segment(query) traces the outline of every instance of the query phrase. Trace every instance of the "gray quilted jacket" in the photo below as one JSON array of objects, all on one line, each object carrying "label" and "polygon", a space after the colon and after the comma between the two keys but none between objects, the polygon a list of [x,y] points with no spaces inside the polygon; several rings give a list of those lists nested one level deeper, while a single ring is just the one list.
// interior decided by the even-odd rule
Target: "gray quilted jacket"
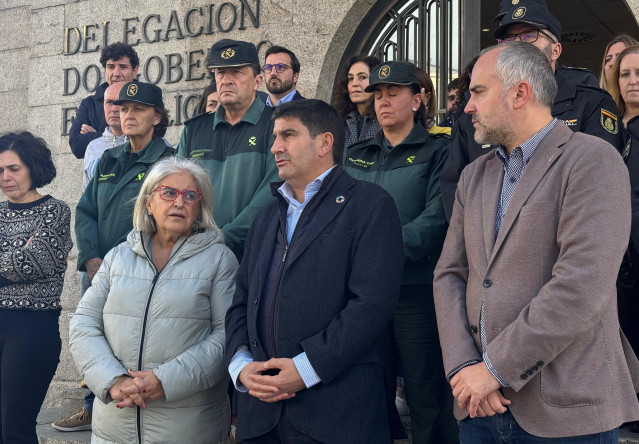
[{"label": "gray quilted jacket", "polygon": [[[177,240],[169,262],[158,275],[148,256],[148,234],[142,242],[140,233],[134,230],[128,236],[127,241],[109,251],[91,286],[82,298],[70,323],[70,349],[78,370],[96,396],[92,423],[92,443],[214,443],[227,442],[230,419],[227,395],[228,374],[223,364],[225,335],[224,320],[234,292],[234,277],[238,264],[218,233],[207,231]],[[162,383],[166,397],[147,403],[147,409],[133,408],[118,409],[108,392],[121,375],[126,375],[128,368],[153,371]]]}]

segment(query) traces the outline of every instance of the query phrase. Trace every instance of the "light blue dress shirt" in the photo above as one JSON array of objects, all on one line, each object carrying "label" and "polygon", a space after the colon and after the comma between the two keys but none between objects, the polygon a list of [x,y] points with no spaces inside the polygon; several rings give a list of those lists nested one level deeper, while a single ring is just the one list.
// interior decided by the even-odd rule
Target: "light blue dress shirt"
[{"label": "light blue dress shirt", "polygon": [[[305,207],[319,190],[324,179],[332,170],[335,166],[327,170],[307,185],[304,192],[304,202],[300,203],[294,198],[292,186],[286,182],[279,187],[278,191],[288,204],[287,215],[287,225],[286,230],[287,242],[290,243],[297,224]],[[240,372],[245,366],[254,361],[253,357],[247,346],[242,346],[237,350],[230,363],[228,370],[231,377],[237,390],[245,393],[247,390],[238,379]],[[305,352],[303,352],[292,358],[295,366],[306,387],[309,388],[322,381],[313,368]]]},{"label": "light blue dress shirt", "polygon": [[293,97],[294,97],[297,90],[295,89],[281,99],[280,100],[277,104],[278,105],[273,105],[270,98],[270,94],[267,98],[265,102],[267,106],[274,107],[278,106],[284,103],[286,103],[292,101]]}]

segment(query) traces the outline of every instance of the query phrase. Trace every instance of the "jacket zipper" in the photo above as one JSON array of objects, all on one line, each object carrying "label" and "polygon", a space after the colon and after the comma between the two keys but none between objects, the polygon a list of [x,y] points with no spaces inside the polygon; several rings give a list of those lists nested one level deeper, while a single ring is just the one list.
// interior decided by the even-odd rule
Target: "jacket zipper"
[{"label": "jacket zipper", "polygon": [[285,247],[277,277],[275,286],[273,290],[273,295],[271,305],[271,317],[272,321],[271,336],[275,358],[278,356],[277,350],[276,339],[275,341],[276,321],[275,313],[276,311],[277,296],[279,289],[279,287],[283,273],[286,263],[287,253],[289,248],[289,244],[286,240],[286,233],[284,233]]},{"label": "jacket zipper", "polygon": [[[144,242],[144,238],[142,234],[140,234],[141,238],[141,244],[147,259],[150,263],[155,271],[155,275],[152,282],[152,286],[148,297],[145,309],[142,328],[139,351],[138,364],[137,371],[141,371],[142,365],[142,356],[145,338],[146,327],[148,318],[148,312],[155,287],[161,273],[156,267],[146,250]],[[138,443],[142,444],[141,431],[141,408],[137,405],[136,407]],[[188,236],[169,258],[164,268],[166,268],[172,258],[182,247],[186,242]]]}]

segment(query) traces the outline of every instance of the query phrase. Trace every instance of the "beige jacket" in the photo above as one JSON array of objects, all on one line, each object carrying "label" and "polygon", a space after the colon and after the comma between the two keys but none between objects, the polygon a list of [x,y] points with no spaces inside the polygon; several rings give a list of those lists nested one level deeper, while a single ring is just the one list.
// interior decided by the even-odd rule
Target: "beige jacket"
[{"label": "beige jacket", "polygon": [[[494,234],[496,213],[504,172],[503,165],[493,152],[482,157],[464,169],[459,183],[452,217],[443,251],[435,272],[434,294],[445,369],[449,373],[465,362],[481,358],[479,323],[480,309],[484,305],[488,356],[495,369],[510,387],[503,390],[505,397],[512,401],[511,412],[520,425],[529,433],[544,437],[563,437],[596,433],[612,429],[624,422],[639,419],[639,409],[627,360],[623,350],[617,313],[615,281],[623,254],[628,244],[630,228],[630,190],[627,170],[615,149],[600,139],[570,130],[560,121],[543,140],[527,165],[510,202],[497,239]],[[462,420],[468,413],[456,408],[456,417]]]}]

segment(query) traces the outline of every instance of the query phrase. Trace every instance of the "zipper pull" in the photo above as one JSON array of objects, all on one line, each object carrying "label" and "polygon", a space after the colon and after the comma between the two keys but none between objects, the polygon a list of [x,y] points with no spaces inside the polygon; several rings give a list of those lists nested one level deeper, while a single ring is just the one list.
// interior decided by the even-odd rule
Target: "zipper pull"
[{"label": "zipper pull", "polygon": [[286,244],[282,260],[282,262],[285,262],[286,259],[289,246],[287,245]]},{"label": "zipper pull", "polygon": [[159,277],[160,272],[156,272],[155,276],[154,276],[152,284],[156,284]]}]

